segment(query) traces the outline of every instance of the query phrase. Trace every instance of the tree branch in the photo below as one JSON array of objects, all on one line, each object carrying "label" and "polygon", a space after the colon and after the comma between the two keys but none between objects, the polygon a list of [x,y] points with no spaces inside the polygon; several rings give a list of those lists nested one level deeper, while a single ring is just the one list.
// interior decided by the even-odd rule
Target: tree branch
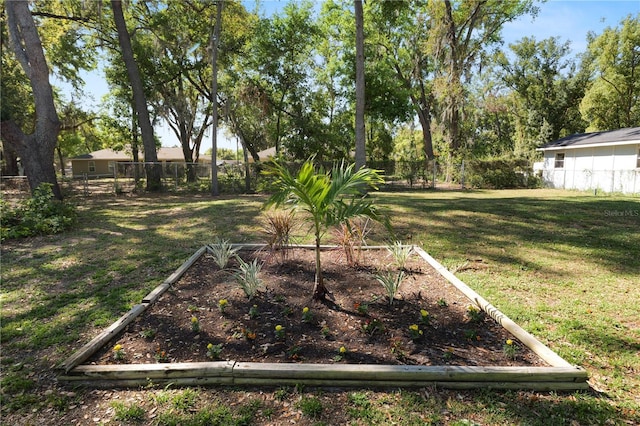
[{"label": "tree branch", "polygon": [[74,130],[79,128],[83,125],[87,123],[90,123],[100,118],[99,116],[95,116],[90,118],[89,118],[76,124],[71,124],[71,125],[63,123],[60,129],[61,131]]},{"label": "tree branch", "polygon": [[77,22],[86,22],[84,23],[91,22],[90,18],[71,16],[67,16],[61,15],[45,12],[39,12],[35,11],[31,13],[34,16],[50,18],[63,20],[67,20]]},{"label": "tree branch", "polygon": [[14,120],[4,120],[0,122],[0,132],[1,140],[6,143],[13,148],[17,154],[23,151],[19,148],[24,148],[24,143],[26,136],[24,133]]}]

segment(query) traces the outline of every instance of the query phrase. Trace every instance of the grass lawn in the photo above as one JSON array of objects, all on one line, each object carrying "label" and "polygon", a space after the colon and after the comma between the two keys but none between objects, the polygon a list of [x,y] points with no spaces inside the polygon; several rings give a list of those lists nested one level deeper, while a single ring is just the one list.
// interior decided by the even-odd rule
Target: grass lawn
[{"label": "grass lawn", "polygon": [[[259,389],[235,388],[158,389],[151,384],[146,388],[127,390],[84,390],[58,387],[52,369],[159,284],[198,248],[218,236],[237,242],[262,242],[260,210],[264,197],[155,196],[77,199],[80,220],[75,228],[61,235],[6,242],[2,245],[1,413],[4,424],[224,424],[344,424],[549,425],[640,424],[640,197],[604,196],[549,190],[524,190],[520,191],[382,192],[375,197],[391,215],[399,239],[420,245],[501,310],[566,359],[587,369],[593,391],[555,394],[524,391],[449,391],[434,389],[401,390],[270,388]],[[373,232],[370,243],[383,243],[383,232]]]}]

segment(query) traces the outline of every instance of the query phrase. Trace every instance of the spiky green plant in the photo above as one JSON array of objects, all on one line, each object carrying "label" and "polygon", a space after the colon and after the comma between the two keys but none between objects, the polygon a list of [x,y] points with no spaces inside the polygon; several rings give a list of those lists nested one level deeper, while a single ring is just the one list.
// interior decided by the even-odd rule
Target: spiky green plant
[{"label": "spiky green plant", "polygon": [[262,286],[262,281],[259,276],[261,270],[262,264],[258,264],[258,260],[256,258],[251,262],[246,262],[239,258],[238,259],[240,266],[235,272],[234,276],[236,281],[250,300],[254,297]]},{"label": "spiky green plant", "polygon": [[385,290],[387,294],[389,300],[389,304],[392,306],[395,295],[399,289],[401,284],[404,279],[404,271],[399,271],[397,274],[393,272],[389,272],[381,273],[376,275],[376,279],[381,283]]},{"label": "spiky green plant", "polygon": [[295,176],[286,167],[277,162],[272,162],[266,172],[275,177],[272,196],[266,201],[265,206],[284,207],[306,211],[315,239],[315,277],[313,295],[314,300],[324,300],[328,292],[324,284],[321,266],[320,253],[321,238],[328,228],[356,217],[367,217],[385,223],[390,230],[388,221],[373,204],[373,200],[365,195],[368,188],[376,189],[384,181],[377,171],[367,168],[355,169],[353,164],[347,165],[343,162],[334,166],[330,173],[321,169],[316,171],[311,160],[307,160]]},{"label": "spiky green plant", "polygon": [[392,245],[388,246],[387,249],[393,258],[393,262],[397,269],[401,270],[405,269],[406,263],[413,251],[413,246],[409,245],[405,245],[399,241],[395,241]]},{"label": "spiky green plant", "polygon": [[212,254],[215,262],[221,270],[225,269],[231,258],[237,255],[239,248],[235,247],[226,240],[216,239],[216,243],[208,245]]}]

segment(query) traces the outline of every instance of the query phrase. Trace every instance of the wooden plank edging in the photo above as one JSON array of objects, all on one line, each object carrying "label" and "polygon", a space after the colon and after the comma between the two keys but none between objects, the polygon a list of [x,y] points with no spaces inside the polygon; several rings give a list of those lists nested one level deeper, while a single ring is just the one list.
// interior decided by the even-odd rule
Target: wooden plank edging
[{"label": "wooden plank edging", "polygon": [[221,361],[212,362],[161,364],[96,365],[80,366],[58,379],[76,384],[87,383],[95,384],[104,383],[113,386],[139,386],[150,382],[160,384],[172,383],[176,385],[220,384],[233,385],[264,385],[277,386],[287,384],[296,384],[338,386],[395,386],[399,387],[437,385],[442,387],[465,388],[490,387],[516,389],[583,389],[588,387],[586,372],[570,368],[548,367],[490,367],[468,366],[420,366],[406,365],[262,363]]},{"label": "wooden plank edging", "polygon": [[[274,386],[299,383],[318,386],[345,386],[411,387],[436,386],[457,389],[485,388],[506,389],[563,390],[588,389],[586,370],[568,363],[512,321],[450,272],[418,246],[412,246],[415,251],[437,271],[467,297],[552,367],[421,366],[409,365],[261,363],[228,361],[184,363],[95,365],[80,365],[161,296],[174,283],[206,252],[211,250],[209,246],[203,246],[197,251],[166,280],[143,299],[143,303],[135,307],[64,362],[63,367],[65,374],[58,376],[59,380],[87,386],[140,386],[152,383],[173,384],[177,386],[219,385],[265,385]],[[241,249],[261,249],[268,246],[264,244],[231,244]],[[386,249],[386,246],[366,246],[362,249]],[[321,246],[323,250],[339,249],[341,246]],[[315,249],[311,246],[289,246],[295,248]]]},{"label": "wooden plank edging", "polygon": [[97,336],[78,350],[62,364],[61,368],[67,373],[72,369],[80,364],[90,357],[98,350],[131,322],[139,315],[146,310],[149,304],[138,304],[109,327],[103,331]]},{"label": "wooden plank edging", "polygon": [[[269,248],[269,244],[259,243],[234,243],[230,244],[233,248],[237,248],[241,250],[257,250]],[[315,249],[315,245],[305,244],[291,244],[282,247],[288,249]],[[370,246],[364,245],[365,246],[358,247],[357,250],[375,250],[388,249],[388,246],[384,246],[374,245]],[[323,251],[341,249],[344,247],[337,245],[321,245],[320,248]]]},{"label": "wooden plank edging", "polygon": [[438,262],[420,247],[414,245],[414,250],[446,279],[467,297],[491,317],[499,324],[513,335],[546,362],[554,367],[567,367],[582,370],[580,367],[574,366],[565,360],[518,325],[477,293]]},{"label": "wooden plank edging", "polygon": [[567,368],[553,367],[527,367],[511,366],[507,367],[457,366],[384,365],[370,364],[309,364],[275,363],[237,362],[233,368],[233,377],[238,378],[275,379],[312,379],[333,380],[337,382],[344,380],[395,381],[470,381],[475,382],[498,381],[546,381],[544,382],[586,380],[586,374],[581,374],[572,367]]},{"label": "wooden plank edging", "polygon": [[344,380],[338,381],[334,380],[312,379],[301,380],[297,379],[281,379],[276,382],[268,379],[252,379],[235,379],[233,384],[237,386],[295,386],[301,384],[308,386],[329,387],[390,388],[407,388],[411,387],[416,388],[433,386],[438,388],[451,389],[502,389],[521,390],[554,391],[585,390],[590,388],[587,382],[495,382],[441,381],[393,381],[363,380]]},{"label": "wooden plank edging", "polygon": [[207,250],[205,245],[198,250],[162,283],[157,287],[143,299],[141,304],[137,304],[114,323],[89,342],[76,351],[68,358],[64,362],[60,367],[67,373],[72,369],[91,357],[92,355],[141,314],[181,277],[184,273]]},{"label": "wooden plank edging", "polygon": [[152,304],[184,274],[207,250],[207,246],[204,246],[199,249],[186,261],[175,271],[161,284],[144,298],[143,297],[142,303]]},{"label": "wooden plank edging", "polygon": [[70,380],[81,376],[102,379],[136,379],[143,377],[152,379],[161,378],[207,377],[232,377],[235,361],[217,361],[219,362],[167,363],[139,364],[83,365],[76,367],[67,378]]}]

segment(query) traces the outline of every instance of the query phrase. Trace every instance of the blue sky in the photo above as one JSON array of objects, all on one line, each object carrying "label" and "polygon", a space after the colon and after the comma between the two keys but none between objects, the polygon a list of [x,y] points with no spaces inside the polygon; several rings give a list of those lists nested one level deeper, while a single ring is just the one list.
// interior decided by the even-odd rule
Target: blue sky
[{"label": "blue sky", "polygon": [[[599,34],[607,27],[616,27],[620,21],[630,14],[635,15],[640,13],[640,0],[550,0],[539,5],[540,11],[537,17],[525,16],[505,25],[503,32],[505,43],[504,50],[510,44],[526,36],[533,37],[539,41],[554,36],[559,36],[561,42],[570,41],[573,55],[585,51],[587,46],[586,37],[589,31]],[[99,73],[85,74],[86,91],[91,94],[94,102],[87,102],[96,110],[101,97],[107,92],[107,86]],[[163,125],[156,128],[157,135],[161,138],[163,146],[178,146],[178,141],[167,126]],[[288,2],[280,0],[262,0],[261,4],[265,14],[270,14],[282,8]],[[218,147],[236,148],[235,138],[229,138],[221,131],[218,138]],[[211,147],[211,141],[208,137],[202,144],[201,151],[203,152]],[[243,2],[249,11],[253,9],[253,1],[247,0]]]},{"label": "blue sky", "polygon": [[599,34],[607,27],[616,27],[623,18],[630,14],[635,15],[640,13],[640,0],[552,0],[540,5],[540,12],[534,20],[530,17],[523,17],[513,22],[506,24],[502,33],[505,40],[505,48],[510,43],[516,41],[525,36],[534,36],[538,41],[555,36],[559,36],[561,42],[570,41],[573,54],[583,52],[588,48],[586,38],[589,31]]}]

